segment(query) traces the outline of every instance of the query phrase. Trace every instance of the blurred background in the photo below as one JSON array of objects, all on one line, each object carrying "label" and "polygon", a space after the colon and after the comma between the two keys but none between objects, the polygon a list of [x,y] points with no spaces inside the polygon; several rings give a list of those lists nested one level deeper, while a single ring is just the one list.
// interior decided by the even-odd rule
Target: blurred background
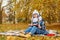
[{"label": "blurred background", "polygon": [[45,23],[50,23],[48,24],[55,23],[60,23],[60,0],[0,0],[0,24],[9,24],[7,23],[12,24],[14,24],[22,22],[30,22],[30,19],[32,15],[32,13],[35,9],[38,10],[41,15],[45,21]]}]

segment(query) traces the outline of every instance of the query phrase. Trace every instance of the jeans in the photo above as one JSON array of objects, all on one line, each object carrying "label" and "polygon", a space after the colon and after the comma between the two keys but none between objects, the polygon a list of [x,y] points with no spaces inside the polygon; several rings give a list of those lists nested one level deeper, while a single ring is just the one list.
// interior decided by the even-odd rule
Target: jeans
[{"label": "jeans", "polygon": [[30,27],[24,31],[26,33],[24,34],[31,32],[32,35],[36,32],[37,28],[36,26],[32,26]]},{"label": "jeans", "polygon": [[44,34],[45,35],[49,33],[45,30],[38,28],[37,29],[35,33],[36,34]]},{"label": "jeans", "polygon": [[31,32],[31,35],[38,34],[47,34],[49,33],[45,30],[43,30],[35,26],[31,27],[30,27],[24,31],[25,33],[26,34],[30,32]]}]

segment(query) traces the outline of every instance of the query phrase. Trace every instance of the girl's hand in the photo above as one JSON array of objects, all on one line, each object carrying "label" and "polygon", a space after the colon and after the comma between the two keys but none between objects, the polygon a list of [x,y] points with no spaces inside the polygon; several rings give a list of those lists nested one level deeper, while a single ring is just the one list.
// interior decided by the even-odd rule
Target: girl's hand
[{"label": "girl's hand", "polygon": [[38,28],[41,28],[40,24],[39,26],[38,24]]},{"label": "girl's hand", "polygon": [[34,24],[29,24],[29,26],[32,26]]}]

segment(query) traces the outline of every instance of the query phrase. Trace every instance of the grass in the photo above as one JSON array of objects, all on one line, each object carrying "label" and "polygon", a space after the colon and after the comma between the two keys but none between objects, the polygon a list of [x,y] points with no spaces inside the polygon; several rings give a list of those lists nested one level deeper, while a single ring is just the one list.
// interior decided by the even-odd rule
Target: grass
[{"label": "grass", "polygon": [[[60,40],[60,37],[53,37],[43,36],[45,37],[41,36],[34,36],[30,38],[26,38],[15,36],[6,36],[0,35],[0,40]],[[10,30],[17,30],[26,29],[28,27],[28,23],[21,23],[19,24],[0,24],[0,32],[4,32]],[[58,25],[46,25],[48,30],[50,29],[54,30],[58,30],[59,32],[60,28],[60,24]]]}]

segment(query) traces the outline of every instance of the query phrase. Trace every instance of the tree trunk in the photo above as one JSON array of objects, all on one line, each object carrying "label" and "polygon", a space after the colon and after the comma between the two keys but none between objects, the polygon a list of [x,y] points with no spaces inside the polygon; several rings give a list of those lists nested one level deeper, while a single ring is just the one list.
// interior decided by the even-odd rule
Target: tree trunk
[{"label": "tree trunk", "polygon": [[0,4],[0,24],[2,24],[2,13],[1,6],[1,2]]}]

